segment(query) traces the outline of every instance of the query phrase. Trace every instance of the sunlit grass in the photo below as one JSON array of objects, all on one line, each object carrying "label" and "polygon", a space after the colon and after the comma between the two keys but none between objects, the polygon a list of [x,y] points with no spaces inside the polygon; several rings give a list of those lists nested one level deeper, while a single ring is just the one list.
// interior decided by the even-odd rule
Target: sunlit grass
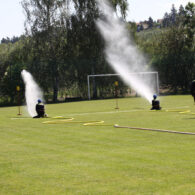
[{"label": "sunlit grass", "polygon": [[[32,119],[23,114],[21,119],[17,119],[17,107],[0,108],[0,194],[172,194],[195,194],[195,136],[164,133],[137,130],[113,128],[113,124],[146,128],[154,128],[181,131],[195,132],[195,115],[192,114],[195,110],[191,96],[169,96],[160,98],[163,111],[150,111],[150,104],[142,98],[136,98],[118,99],[119,109],[115,109],[116,103],[114,99],[108,100],[89,101],[59,104],[46,105],[47,114],[51,117],[57,116],[72,117],[79,123],[49,124],[43,124],[42,121],[53,120],[52,118],[44,119]],[[85,122],[93,121],[102,120],[106,126],[83,126]],[[179,110],[190,110],[192,113],[180,114]],[[165,111],[178,110],[178,112],[167,112]]]}]

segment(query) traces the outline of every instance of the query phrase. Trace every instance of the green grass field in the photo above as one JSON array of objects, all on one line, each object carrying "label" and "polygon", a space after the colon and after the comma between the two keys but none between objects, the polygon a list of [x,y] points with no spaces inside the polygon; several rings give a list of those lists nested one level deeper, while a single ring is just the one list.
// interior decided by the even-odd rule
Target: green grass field
[{"label": "green grass field", "polygon": [[[89,101],[59,104],[46,105],[47,114],[51,117],[57,116],[74,117],[74,122],[81,121],[77,123],[49,124],[43,124],[42,122],[50,120],[57,120],[52,118],[44,119],[32,119],[27,117],[23,114],[21,120],[17,114],[17,107],[0,108],[0,194],[26,194],[112,194],[148,194],[165,195],[195,194],[195,135],[186,135],[117,128],[112,127],[116,124],[124,126],[129,126],[191,132],[195,132],[195,106],[191,96],[188,95],[184,96],[165,96],[160,98],[163,111],[150,111],[150,104],[145,100],[141,98],[127,98],[118,100],[120,109],[115,109],[116,103],[114,99],[108,100]],[[83,122],[103,120],[105,126],[84,126]],[[178,112],[184,110],[191,110],[191,112],[182,114]],[[175,111],[176,112],[167,112],[164,110]]]}]

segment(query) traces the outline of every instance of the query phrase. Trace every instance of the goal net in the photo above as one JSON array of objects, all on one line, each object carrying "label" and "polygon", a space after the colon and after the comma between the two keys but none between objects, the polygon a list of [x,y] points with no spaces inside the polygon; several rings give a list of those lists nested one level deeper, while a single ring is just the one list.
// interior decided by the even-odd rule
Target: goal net
[{"label": "goal net", "polygon": [[[99,74],[95,75],[89,75],[87,76],[88,94],[88,99],[97,99],[110,98],[115,97],[115,83],[117,80],[118,86],[117,85],[118,90],[118,97],[138,96],[138,94],[131,87],[126,85],[122,80],[120,74]],[[129,73],[129,77],[133,77],[138,78],[144,82],[146,84],[148,84],[154,93],[159,94],[159,81],[158,72],[138,72],[134,73]]]}]

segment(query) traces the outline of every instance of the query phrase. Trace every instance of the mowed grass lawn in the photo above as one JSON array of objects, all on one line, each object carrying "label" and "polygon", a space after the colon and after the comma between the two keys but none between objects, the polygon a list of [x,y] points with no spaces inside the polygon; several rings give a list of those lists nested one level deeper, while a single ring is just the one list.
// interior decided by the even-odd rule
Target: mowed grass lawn
[{"label": "mowed grass lawn", "polygon": [[[80,102],[46,105],[46,111],[50,117],[59,116],[70,117],[74,117],[74,121],[84,121],[79,123],[49,124],[43,124],[42,121],[55,120],[51,118],[45,119],[32,119],[23,114],[21,119],[17,119],[17,107],[0,108],[0,194],[29,194],[122,194],[152,194],[165,195],[195,194],[195,135],[186,135],[127,129],[112,127],[115,124],[126,126],[163,129],[179,131],[195,132],[195,111],[195,106],[191,96],[187,95],[185,96],[164,96],[160,97],[161,105],[165,111],[150,111],[151,106],[147,101],[142,98],[129,98],[119,99],[119,110],[115,109],[116,103],[114,99],[110,100],[86,101]],[[83,122],[103,120],[105,126],[84,126]],[[181,110],[191,110],[191,113],[181,114]]]}]

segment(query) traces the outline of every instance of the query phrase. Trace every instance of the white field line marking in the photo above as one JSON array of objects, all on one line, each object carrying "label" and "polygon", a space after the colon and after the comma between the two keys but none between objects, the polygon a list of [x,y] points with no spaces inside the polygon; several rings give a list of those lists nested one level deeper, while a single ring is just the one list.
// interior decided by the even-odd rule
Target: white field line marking
[{"label": "white field line marking", "polygon": [[69,116],[79,116],[93,114],[110,114],[125,113],[130,112],[143,111],[147,111],[145,110],[126,110],[122,111],[116,111],[102,112],[94,112],[84,113],[72,114],[67,115]]},{"label": "white field line marking", "polygon": [[13,118],[15,117],[11,118],[11,120],[17,120],[20,119],[18,120],[25,119],[33,119],[31,118]]},{"label": "white field line marking", "polygon": [[[128,110],[118,111],[120,110],[105,112],[95,112],[81,113],[71,114],[67,114],[67,116],[81,116],[95,114],[110,114],[125,113],[132,112],[136,112],[141,111],[139,112],[147,111],[151,111],[149,110],[142,110],[139,109],[135,110]],[[168,109],[169,108],[165,108],[162,110],[167,109],[165,110],[176,109],[187,108],[190,106],[183,106],[181,107],[170,108]],[[11,120],[24,119],[32,119],[31,117],[27,118],[29,117],[23,118],[16,117],[14,118],[15,117],[11,118]]]},{"label": "white field line marking", "polygon": [[[143,111],[141,112],[145,111],[149,111],[151,110],[147,110],[141,109],[143,110],[138,109],[136,110],[128,110],[118,111],[120,110],[115,111],[103,112],[97,112],[83,113],[72,114],[68,114],[68,116],[80,116],[92,114],[110,114],[125,113],[132,112]],[[176,109],[187,108],[190,106],[182,106],[182,107],[168,108],[171,109]],[[167,108],[163,108],[166,109],[167,111]]]}]

